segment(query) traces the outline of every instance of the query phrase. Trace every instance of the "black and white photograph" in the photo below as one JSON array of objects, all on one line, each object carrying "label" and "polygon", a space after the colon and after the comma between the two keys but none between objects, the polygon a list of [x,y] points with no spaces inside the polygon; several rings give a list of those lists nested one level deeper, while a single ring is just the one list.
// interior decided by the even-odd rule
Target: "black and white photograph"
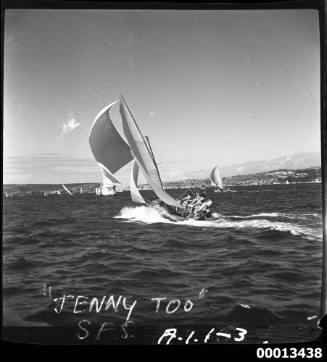
[{"label": "black and white photograph", "polygon": [[[8,341],[47,344],[140,344],[155,345],[252,344],[261,345],[311,342],[320,337],[319,319],[326,313],[323,270],[324,236],[321,110],[321,59],[319,10],[307,8],[236,9],[182,8],[27,8],[5,8],[4,20],[3,61],[3,325]],[[33,337],[18,332],[26,328],[44,331]],[[59,327],[68,332],[57,333]]]}]

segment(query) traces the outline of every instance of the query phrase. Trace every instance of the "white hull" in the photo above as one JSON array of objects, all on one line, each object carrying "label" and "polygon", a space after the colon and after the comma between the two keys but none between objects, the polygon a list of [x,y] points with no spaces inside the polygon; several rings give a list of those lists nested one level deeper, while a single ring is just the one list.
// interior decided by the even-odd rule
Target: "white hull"
[{"label": "white hull", "polygon": [[117,193],[113,188],[101,186],[102,187],[96,188],[96,195],[105,196],[112,196],[117,194]]}]

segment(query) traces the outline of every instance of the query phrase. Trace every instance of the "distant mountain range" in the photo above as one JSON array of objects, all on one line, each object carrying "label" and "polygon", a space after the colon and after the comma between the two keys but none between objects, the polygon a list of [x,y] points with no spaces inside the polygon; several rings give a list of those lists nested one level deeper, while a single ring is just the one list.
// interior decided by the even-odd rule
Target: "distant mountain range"
[{"label": "distant mountain range", "polygon": [[[268,160],[252,161],[247,162],[239,164],[236,164],[224,167],[219,167],[222,177],[228,177],[238,175],[245,175],[258,173],[265,172],[273,170],[286,169],[291,169],[295,170],[304,169],[312,167],[321,167],[321,158],[319,152],[312,152],[310,153],[300,153],[281,157]],[[204,178],[208,177],[211,171],[210,169],[202,169],[195,172],[185,173],[186,178],[190,178],[194,179],[199,178]]]},{"label": "distant mountain range", "polygon": [[[223,184],[230,186],[239,186],[264,185],[298,183],[316,183],[321,182],[321,167],[312,167],[308,168],[295,170],[282,168],[283,169],[272,170],[265,172],[256,173],[223,177]],[[194,179],[190,178],[185,181],[169,182],[164,184],[169,188],[181,187],[187,185],[198,185],[203,184],[207,186],[212,186],[209,177],[201,178]]]},{"label": "distant mountain range", "polygon": [[321,182],[321,167],[312,167],[310,168],[302,169],[298,170],[290,169],[280,169],[271,171],[252,174],[231,176],[224,179],[224,182],[229,185],[245,185],[265,185],[287,183],[297,183],[306,182],[307,183],[316,182],[314,183]]}]

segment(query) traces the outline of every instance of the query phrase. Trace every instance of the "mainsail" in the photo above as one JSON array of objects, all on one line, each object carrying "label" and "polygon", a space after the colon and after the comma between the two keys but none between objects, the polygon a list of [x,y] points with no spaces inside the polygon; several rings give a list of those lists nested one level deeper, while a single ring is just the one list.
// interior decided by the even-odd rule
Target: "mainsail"
[{"label": "mainsail", "polygon": [[168,205],[176,207],[181,207],[180,203],[172,197],[165,191],[163,189],[161,182],[159,173],[151,150],[146,142],[127,105],[122,96],[120,96],[120,112],[122,120],[124,134],[130,147],[132,154],[138,166],[147,182],[155,193],[162,201]]},{"label": "mainsail", "polygon": [[132,200],[137,203],[142,203],[146,204],[146,202],[140,193],[137,186],[138,175],[139,173],[139,169],[138,165],[136,161],[134,161],[133,164],[131,172],[130,185],[130,191]]},{"label": "mainsail", "polygon": [[73,195],[71,191],[63,184],[62,185],[63,189],[70,195]]},{"label": "mainsail", "polygon": [[134,158],[140,163],[142,167],[151,178],[155,182],[157,183],[159,187],[162,187],[157,167],[155,163],[151,152],[148,145],[133,117],[125,101],[121,95],[120,100],[120,113],[121,115],[124,133],[128,143],[132,151]]},{"label": "mainsail", "polygon": [[129,146],[126,143],[122,138],[116,129],[110,118],[110,111],[112,107],[118,101],[115,101],[102,109],[96,117],[91,127],[89,138],[89,143],[93,154],[100,167],[104,179],[112,184],[115,183],[121,183],[112,175],[133,159]]},{"label": "mainsail", "polygon": [[210,177],[211,182],[213,186],[220,187],[218,188],[223,189],[222,179],[217,165],[212,171]]}]

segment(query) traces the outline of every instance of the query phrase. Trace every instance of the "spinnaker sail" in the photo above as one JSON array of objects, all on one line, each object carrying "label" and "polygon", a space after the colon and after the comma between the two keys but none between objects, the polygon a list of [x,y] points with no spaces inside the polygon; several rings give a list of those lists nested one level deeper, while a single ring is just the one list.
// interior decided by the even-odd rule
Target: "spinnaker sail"
[{"label": "spinnaker sail", "polygon": [[117,100],[102,109],[96,117],[91,127],[89,138],[89,143],[93,154],[100,167],[101,170],[107,179],[113,183],[121,183],[112,175],[133,159],[129,146],[120,135],[114,125],[110,117],[110,110],[117,102]]},{"label": "spinnaker sail", "polygon": [[217,165],[212,171],[210,175],[210,179],[213,186],[220,187],[218,188],[223,189],[223,185],[221,176]]},{"label": "spinnaker sail", "polygon": [[71,191],[63,184],[62,185],[63,189],[70,195],[72,196],[73,195]]},{"label": "spinnaker sail", "polygon": [[120,96],[120,111],[123,127],[124,134],[130,147],[133,156],[142,174],[156,195],[165,203],[170,206],[177,207],[181,207],[180,203],[163,190],[157,166],[148,145],[145,140],[131,112],[122,96]]},{"label": "spinnaker sail", "polygon": [[137,186],[138,179],[139,169],[138,165],[136,161],[134,161],[133,164],[131,172],[130,185],[130,192],[132,200],[137,203],[141,203],[146,204],[146,202],[140,193]]}]

